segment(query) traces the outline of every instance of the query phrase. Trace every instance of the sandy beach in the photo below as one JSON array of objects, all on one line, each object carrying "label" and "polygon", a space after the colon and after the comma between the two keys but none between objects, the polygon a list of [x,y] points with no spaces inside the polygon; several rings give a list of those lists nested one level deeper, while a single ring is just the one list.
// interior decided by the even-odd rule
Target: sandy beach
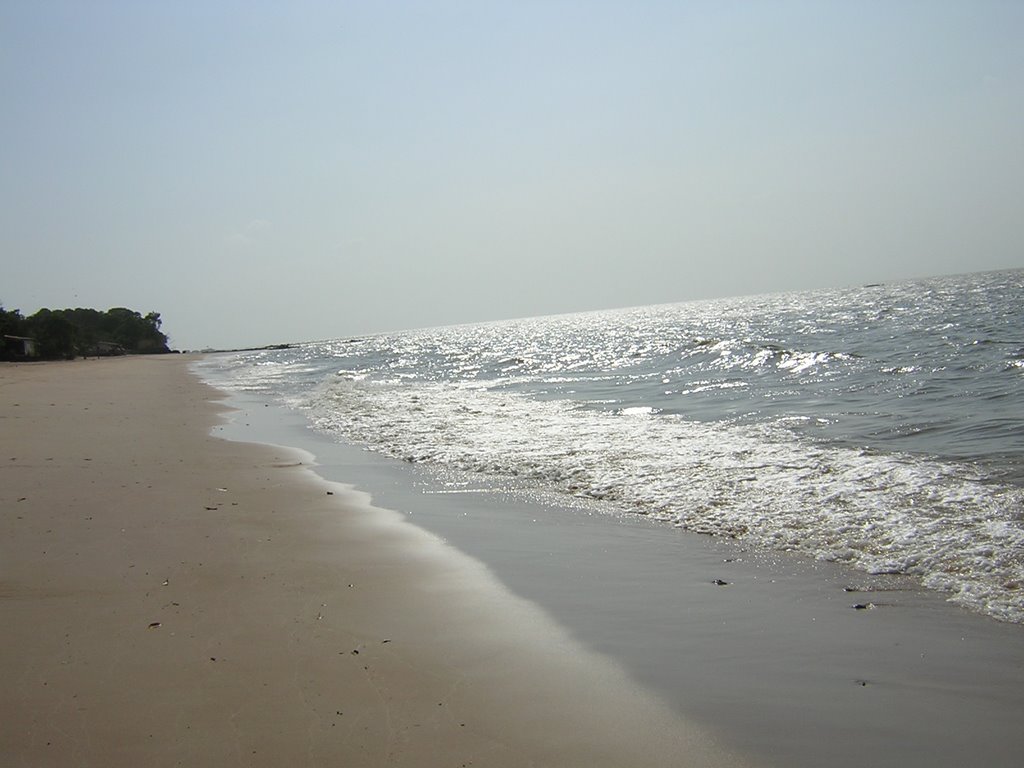
[{"label": "sandy beach", "polygon": [[221,412],[220,394],[190,375],[184,356],[0,365],[0,675],[2,679],[0,763],[6,766],[340,765],[351,766],[737,766],[750,764],[633,681],[610,659],[582,648],[532,604],[507,592],[485,567],[391,512],[371,507],[366,496],[313,475],[302,452],[221,440],[209,435]]}]

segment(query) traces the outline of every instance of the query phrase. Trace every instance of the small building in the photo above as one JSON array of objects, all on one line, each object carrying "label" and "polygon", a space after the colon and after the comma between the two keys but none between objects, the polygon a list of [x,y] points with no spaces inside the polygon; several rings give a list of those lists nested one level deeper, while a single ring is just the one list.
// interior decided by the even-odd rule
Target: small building
[{"label": "small building", "polygon": [[3,335],[2,358],[9,360],[17,360],[34,358],[38,356],[38,349],[36,340],[34,338],[11,335]]}]

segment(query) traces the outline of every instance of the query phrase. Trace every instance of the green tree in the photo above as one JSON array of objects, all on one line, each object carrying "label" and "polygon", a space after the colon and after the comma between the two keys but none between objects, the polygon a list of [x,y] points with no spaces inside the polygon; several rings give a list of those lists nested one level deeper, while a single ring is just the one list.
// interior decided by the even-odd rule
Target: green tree
[{"label": "green tree", "polygon": [[143,317],[144,329],[138,352],[169,352],[167,336],[161,332],[162,320],[158,312],[151,311]]},{"label": "green tree", "polygon": [[167,337],[159,330],[162,323],[159,313],[150,312],[144,316],[137,312],[123,307],[109,309],[104,326],[111,336],[108,340],[116,342],[129,351],[143,353],[168,352]]},{"label": "green tree", "polygon": [[8,335],[19,336],[24,336],[24,319],[19,310],[6,310],[0,304],[0,336]]},{"label": "green tree", "polygon": [[29,335],[36,339],[41,357],[53,359],[63,358],[70,359],[74,357],[76,352],[75,340],[76,336],[75,327],[66,315],[64,310],[58,310],[54,311],[44,308],[26,319],[26,327]]},{"label": "green tree", "polygon": [[96,354],[100,338],[99,329],[103,314],[94,309],[88,308],[65,309],[65,313],[76,329],[76,350],[77,354],[85,356]]},{"label": "green tree", "polygon": [[48,358],[71,358],[77,355],[94,355],[100,353],[105,344],[119,345],[127,353],[168,353],[167,336],[160,331],[162,322],[159,312],[150,312],[143,316],[138,312],[122,307],[116,307],[103,312],[89,308],[54,310],[45,308],[24,319],[17,310],[9,312],[0,307],[0,332],[5,335],[29,336],[35,339],[40,357]]}]

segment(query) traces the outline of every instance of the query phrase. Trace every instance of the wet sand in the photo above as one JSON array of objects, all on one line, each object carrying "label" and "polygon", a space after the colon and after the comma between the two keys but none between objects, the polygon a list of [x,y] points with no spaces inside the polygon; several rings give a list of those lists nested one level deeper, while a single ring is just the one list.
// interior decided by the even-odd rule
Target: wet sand
[{"label": "wet sand", "polygon": [[581,645],[613,660],[633,678],[721,741],[767,764],[792,768],[891,766],[901,768],[976,765],[1016,768],[1024,749],[1020,718],[1024,710],[1024,627],[998,622],[947,603],[940,594],[923,590],[909,577],[877,576],[787,553],[759,553],[738,542],[693,534],[629,515],[615,515],[589,504],[569,506],[552,497],[545,499],[494,477],[443,483],[425,466],[386,459],[311,431],[302,413],[283,410],[249,394],[231,397],[239,411],[217,433],[243,440],[302,446],[316,456],[318,474],[372,491],[375,503],[397,511],[483,562],[509,588],[552,616]]},{"label": "wet sand", "polygon": [[534,604],[508,592],[489,570],[393,512],[371,506],[366,495],[312,473],[301,451],[222,440],[209,435],[223,409],[218,394],[188,373],[186,357],[168,356],[0,366],[0,692],[0,764],[7,766],[229,766],[334,765],[357,766],[738,766],[751,764],[632,678],[618,662],[583,646]]}]

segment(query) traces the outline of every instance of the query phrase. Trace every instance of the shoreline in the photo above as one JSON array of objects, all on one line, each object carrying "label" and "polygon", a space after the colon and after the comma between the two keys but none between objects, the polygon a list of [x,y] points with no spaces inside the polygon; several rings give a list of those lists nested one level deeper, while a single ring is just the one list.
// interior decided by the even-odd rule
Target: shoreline
[{"label": "shoreline", "polygon": [[0,671],[6,683],[0,702],[7,719],[0,740],[0,761],[8,765],[382,765],[595,766],[650,765],[739,766],[751,764],[639,685],[607,657],[584,649],[531,603],[508,592],[486,567],[343,484],[316,476],[298,450],[218,439],[209,433],[222,419],[224,395],[192,375],[187,356],[0,366],[0,432],[4,477],[0,494]]},{"label": "shoreline", "polygon": [[837,564],[816,562],[798,554],[759,552],[737,542],[672,530],[639,517],[608,515],[529,500],[501,490],[501,482],[484,478],[453,494],[433,479],[430,468],[381,457],[311,430],[301,412],[290,411],[251,394],[234,394],[230,400],[240,411],[216,432],[241,440],[300,446],[316,456],[316,472],[325,478],[354,482],[380,505],[395,510],[485,564],[509,590],[542,608],[580,644],[621,665],[630,677],[731,746],[768,764],[796,767],[882,765],[930,768],[978,763],[1014,767],[1024,746],[1016,715],[1024,709],[1024,633],[1019,625],[1002,623],[954,605],[907,577],[875,576]]}]

